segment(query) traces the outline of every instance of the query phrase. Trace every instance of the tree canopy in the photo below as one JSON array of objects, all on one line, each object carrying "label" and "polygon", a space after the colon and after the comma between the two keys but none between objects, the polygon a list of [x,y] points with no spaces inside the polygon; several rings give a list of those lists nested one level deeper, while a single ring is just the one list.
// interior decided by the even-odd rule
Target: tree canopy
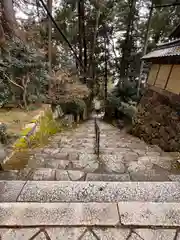
[{"label": "tree canopy", "polygon": [[[58,26],[64,34],[79,58],[80,65],[67,43],[56,27],[52,24],[52,39],[51,43],[52,57],[52,66],[53,72],[62,69],[78,75],[81,82],[86,84],[92,90],[94,94],[100,93],[104,97],[104,85],[108,85],[106,81],[112,81],[117,82],[121,85],[125,82],[133,82],[137,88],[141,62],[144,46],[147,42],[147,51],[151,51],[159,41],[165,41],[168,37],[174,27],[179,23],[180,15],[180,1],[170,0],[166,1],[162,0],[106,0],[102,1],[92,0],[78,0],[74,1],[68,0],[57,1],[53,0],[53,16]],[[42,95],[47,91],[48,85],[47,73],[48,53],[48,19],[47,14],[40,1],[34,0],[0,0],[0,48],[1,52],[0,63],[0,70],[1,74],[0,83],[0,88],[5,90],[0,95],[0,102],[7,102],[10,96],[14,95],[14,88],[25,89],[27,86],[26,102],[31,101],[28,96],[32,93]],[[148,22],[150,16],[151,18],[148,35],[147,34]],[[159,6],[166,4],[172,4],[172,6],[164,7]],[[153,5],[152,16],[149,15]],[[22,91],[19,98],[23,98]],[[144,38],[148,37],[148,41]]]}]

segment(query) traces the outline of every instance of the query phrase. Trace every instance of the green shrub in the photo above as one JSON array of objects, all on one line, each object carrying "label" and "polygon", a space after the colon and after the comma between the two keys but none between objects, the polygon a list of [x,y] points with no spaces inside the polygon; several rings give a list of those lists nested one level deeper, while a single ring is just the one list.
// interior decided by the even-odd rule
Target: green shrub
[{"label": "green shrub", "polygon": [[[22,96],[23,92],[21,88],[16,86],[17,84],[23,87],[22,80],[24,79],[25,82],[28,81],[27,88],[27,102],[29,103],[37,101],[40,102],[42,97],[46,94],[48,84],[47,73],[47,68],[48,66],[45,57],[31,45],[29,43],[25,43],[18,39],[14,38],[15,39],[7,40],[5,45],[0,48],[1,53],[0,56],[0,106],[3,106],[5,104],[14,102],[18,103],[23,104],[23,98]],[[14,82],[15,84],[11,83]]]},{"label": "green shrub", "polygon": [[61,103],[61,105],[60,105],[62,109],[65,114],[74,114],[72,115],[82,114],[85,108],[86,108],[86,104],[84,100],[80,99],[76,99],[71,102]]},{"label": "green shrub", "polygon": [[142,94],[142,90],[139,99],[137,96],[137,88],[136,83],[132,82],[129,82],[121,86],[119,85],[115,86],[112,90],[108,95],[106,106],[105,115],[108,119],[116,118],[128,117],[126,118],[132,119],[134,115],[136,112],[136,107],[137,103],[140,99]]},{"label": "green shrub", "polygon": [[137,110],[136,106],[132,105],[133,104],[121,102],[121,105],[118,109],[118,111],[122,112],[127,118],[132,120],[135,115]]}]

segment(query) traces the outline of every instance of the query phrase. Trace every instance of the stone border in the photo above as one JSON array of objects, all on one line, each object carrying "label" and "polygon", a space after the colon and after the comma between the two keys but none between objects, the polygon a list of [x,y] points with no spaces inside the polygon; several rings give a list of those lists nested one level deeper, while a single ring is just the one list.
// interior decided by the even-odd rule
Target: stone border
[{"label": "stone border", "polygon": [[[116,202],[127,201],[156,202],[167,202],[165,203],[179,202],[180,196],[180,182],[96,182],[88,181],[69,181],[69,179],[65,181],[50,181],[28,180],[27,182],[28,177],[23,181],[3,181],[5,180],[0,181],[0,202],[47,202],[68,202]],[[25,169],[21,174],[21,176],[27,176]]]},{"label": "stone border", "polygon": [[55,226],[78,227],[87,226],[121,227],[119,226],[128,227],[157,227],[176,228],[180,226],[180,211],[179,213],[180,203],[166,203],[144,202],[134,202],[100,203],[96,202],[84,203],[73,203],[75,202],[67,203],[32,203],[25,202],[21,203],[0,203],[0,227],[12,227],[16,226],[20,227]]}]

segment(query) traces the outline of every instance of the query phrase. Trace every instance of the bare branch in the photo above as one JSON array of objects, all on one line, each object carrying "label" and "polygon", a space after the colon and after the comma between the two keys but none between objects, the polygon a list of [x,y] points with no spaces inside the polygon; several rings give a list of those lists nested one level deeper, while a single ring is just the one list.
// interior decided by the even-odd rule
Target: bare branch
[{"label": "bare branch", "polygon": [[23,91],[24,89],[24,87],[15,82],[8,77],[6,73],[3,73],[4,75],[7,79],[9,81],[14,85],[22,89]]}]

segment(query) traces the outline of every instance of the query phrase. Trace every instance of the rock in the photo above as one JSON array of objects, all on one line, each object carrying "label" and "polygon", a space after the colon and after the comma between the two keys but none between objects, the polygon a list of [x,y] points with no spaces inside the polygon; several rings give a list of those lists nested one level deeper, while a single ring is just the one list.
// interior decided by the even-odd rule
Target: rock
[{"label": "rock", "polygon": [[124,128],[124,121],[122,120],[118,120],[117,123],[117,127],[120,129]]},{"label": "rock", "polygon": [[64,116],[66,117],[64,118],[67,123],[68,126],[72,126],[72,125],[74,122],[74,116],[72,114],[68,114]]},{"label": "rock", "polygon": [[53,118],[56,119],[62,118],[64,115],[63,111],[60,105],[57,105],[54,110],[53,113]]}]

